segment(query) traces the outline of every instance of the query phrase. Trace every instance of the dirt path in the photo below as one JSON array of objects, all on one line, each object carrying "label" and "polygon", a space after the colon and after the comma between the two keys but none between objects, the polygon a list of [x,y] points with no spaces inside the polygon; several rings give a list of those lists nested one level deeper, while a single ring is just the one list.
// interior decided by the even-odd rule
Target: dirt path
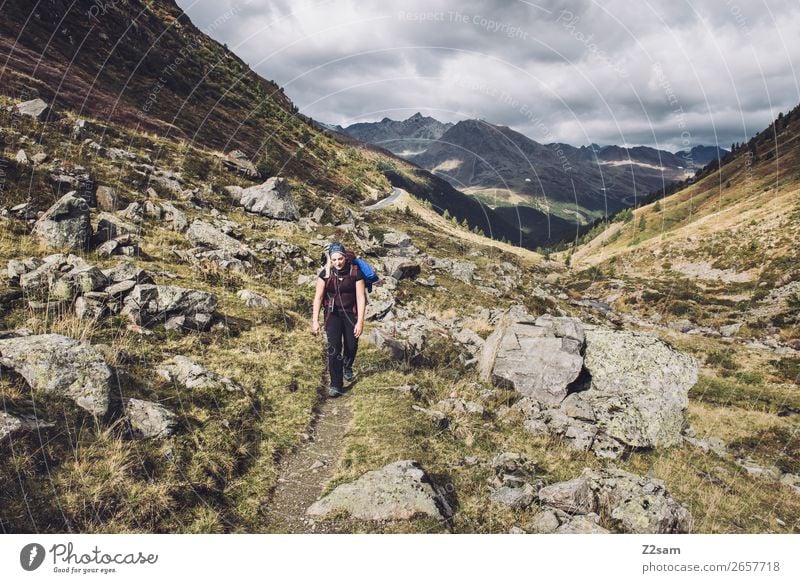
[{"label": "dirt path", "polygon": [[306,509],[317,500],[328,480],[332,477],[335,465],[340,456],[343,446],[343,437],[353,417],[352,407],[350,401],[352,397],[349,391],[344,395],[335,399],[324,399],[319,406],[317,415],[309,430],[310,439],[295,451],[284,458],[280,465],[280,476],[268,508],[267,533],[300,533],[321,532],[321,526],[306,518],[305,513]]}]

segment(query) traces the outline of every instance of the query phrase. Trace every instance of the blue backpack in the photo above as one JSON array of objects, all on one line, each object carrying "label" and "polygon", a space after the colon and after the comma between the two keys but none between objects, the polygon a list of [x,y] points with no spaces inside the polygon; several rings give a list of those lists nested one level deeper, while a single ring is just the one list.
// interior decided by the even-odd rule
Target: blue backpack
[{"label": "blue backpack", "polygon": [[373,284],[379,281],[379,277],[373,268],[363,259],[356,257],[353,262],[359,269],[363,275],[365,280],[365,284],[367,292],[371,293]]}]

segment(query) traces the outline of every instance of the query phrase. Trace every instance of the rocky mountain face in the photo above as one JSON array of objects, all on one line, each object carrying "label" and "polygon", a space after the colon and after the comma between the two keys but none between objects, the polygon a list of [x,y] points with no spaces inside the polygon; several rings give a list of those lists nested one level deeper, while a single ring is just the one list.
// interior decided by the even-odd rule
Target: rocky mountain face
[{"label": "rocky mountain face", "polygon": [[[795,271],[788,240],[764,241],[770,262],[784,255],[784,273],[755,288],[764,298],[780,297],[787,308],[763,326],[736,326],[728,316],[748,309],[747,285],[723,291],[676,278],[677,260],[663,277],[642,280],[635,257],[583,269],[491,240],[439,215],[429,201],[449,195],[426,174],[372,150],[359,150],[312,132],[323,160],[312,155],[278,173],[251,172],[247,154],[218,152],[216,140],[190,142],[149,132],[56,103],[2,96],[0,106],[0,267],[0,528],[4,532],[459,532],[572,533],[794,532],[800,524],[797,370]],[[353,381],[338,399],[324,398],[326,343],[308,325],[321,250],[336,239],[374,266],[381,279],[370,295]],[[743,220],[765,231],[773,223],[759,223],[765,190],[751,190],[742,150],[721,169],[752,206]],[[370,189],[390,189],[385,174],[425,193],[384,209],[367,210]],[[777,126],[781,167],[796,161],[795,116]],[[796,205],[796,183],[788,173],[770,204]],[[312,167],[342,189],[330,191],[305,173]],[[753,143],[754,156],[768,164],[767,140]],[[661,203],[680,208],[682,192]]]},{"label": "rocky mountain face", "polygon": [[514,204],[532,206],[541,210],[548,209],[559,217],[581,222],[634,205],[635,200],[675,180],[685,178],[688,174],[683,161],[670,153],[642,147],[629,149],[612,146],[597,149],[589,147],[577,148],[563,144],[540,144],[513,130],[478,120],[467,120],[457,124],[421,154],[410,158],[413,162],[445,178],[458,188],[491,202],[496,197],[494,206]]},{"label": "rocky mountain face", "polygon": [[480,120],[466,120],[454,125],[440,123],[418,114],[402,122],[385,119],[380,122],[357,124],[341,130],[358,139],[384,147],[445,179],[458,189],[475,196],[507,219],[516,214],[523,218],[529,232],[541,232],[541,226],[528,208],[533,208],[551,215],[551,219],[565,220],[573,225],[582,224],[633,205],[637,201],[675,181],[685,179],[712,160],[725,155],[725,150],[701,146],[674,154],[648,147],[586,146],[578,148],[565,144],[540,144],[515,131]]},{"label": "rocky mountain face", "polygon": [[423,116],[418,112],[405,120],[397,121],[385,118],[378,122],[356,123],[343,128],[336,128],[361,141],[377,145],[405,158],[422,152],[433,142],[441,138],[454,124],[448,123],[443,123],[431,117]]}]

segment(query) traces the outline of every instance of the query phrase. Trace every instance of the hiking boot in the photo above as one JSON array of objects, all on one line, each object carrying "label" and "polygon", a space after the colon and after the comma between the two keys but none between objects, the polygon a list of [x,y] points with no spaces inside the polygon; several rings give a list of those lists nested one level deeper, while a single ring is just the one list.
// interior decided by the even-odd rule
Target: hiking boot
[{"label": "hiking boot", "polygon": [[354,378],[354,374],[352,369],[345,368],[343,371],[343,376],[344,380],[348,382],[352,382]]},{"label": "hiking boot", "polygon": [[332,386],[330,387],[329,387],[327,392],[328,396],[329,397],[334,398],[344,394],[342,390]]}]

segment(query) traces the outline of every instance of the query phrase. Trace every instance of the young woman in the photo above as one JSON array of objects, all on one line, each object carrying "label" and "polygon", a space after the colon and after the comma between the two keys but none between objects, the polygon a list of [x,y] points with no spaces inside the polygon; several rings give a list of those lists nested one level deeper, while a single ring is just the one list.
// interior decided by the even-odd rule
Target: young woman
[{"label": "young woman", "polygon": [[312,333],[316,335],[320,329],[319,317],[320,307],[325,307],[324,324],[328,342],[327,358],[330,377],[329,396],[333,398],[342,394],[344,381],[352,381],[354,376],[352,368],[358,345],[358,339],[363,331],[366,303],[366,296],[364,276],[353,261],[353,254],[347,253],[343,245],[337,242],[330,245],[328,249],[328,261],[317,279],[312,318]]}]

